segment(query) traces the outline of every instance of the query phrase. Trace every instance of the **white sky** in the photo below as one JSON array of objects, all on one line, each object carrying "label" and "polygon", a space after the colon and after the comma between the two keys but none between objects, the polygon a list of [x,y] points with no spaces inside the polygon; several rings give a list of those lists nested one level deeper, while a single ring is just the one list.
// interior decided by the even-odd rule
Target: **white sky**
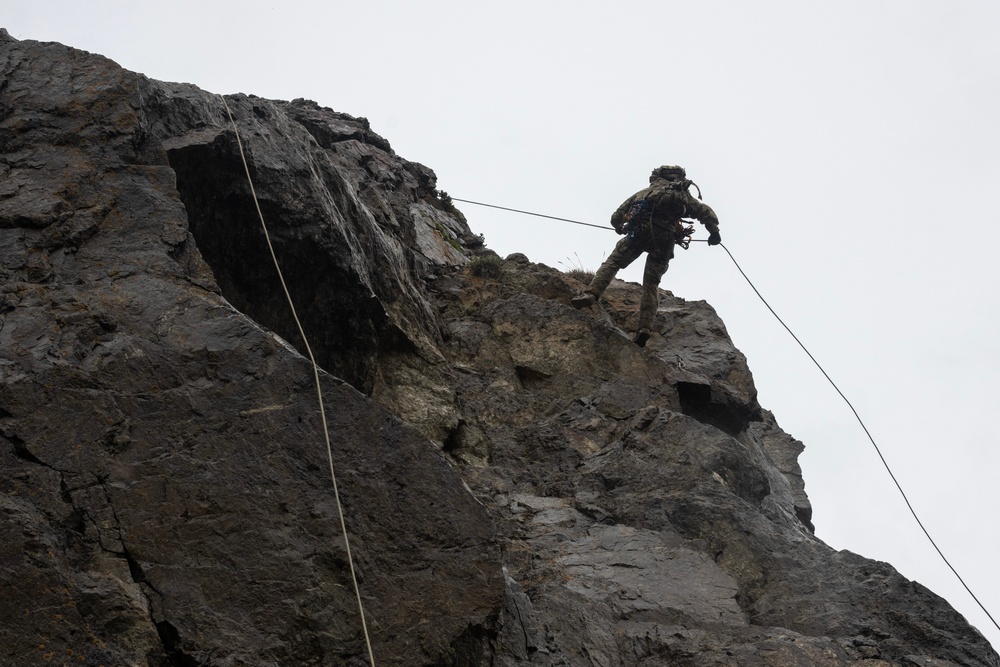
[{"label": "white sky", "polygon": [[[309,98],[338,111],[367,117],[401,156],[435,169],[440,188],[458,197],[600,224],[662,164],[683,164],[721,218],[723,240],[770,303],[819,360],[859,411],[934,539],[996,619],[1000,622],[998,439],[1000,276],[995,254],[1000,246],[1000,4],[994,0],[700,1],[378,1],[101,2],[0,0],[0,24],[16,38],[56,41],[107,56],[127,68],[161,80],[190,82],[215,93],[244,92],[277,99]],[[831,545],[886,562],[944,596],[1000,648],[1000,635],[925,540],[851,412],[747,286],[722,249],[698,244],[675,258],[661,286],[686,299],[705,299],[717,309],[753,371],[762,403],[807,449],[801,459],[818,535]],[[617,239],[613,233],[461,204],[473,229],[501,256],[517,251],[553,267],[596,269]],[[640,281],[641,260],[619,277]]]}]

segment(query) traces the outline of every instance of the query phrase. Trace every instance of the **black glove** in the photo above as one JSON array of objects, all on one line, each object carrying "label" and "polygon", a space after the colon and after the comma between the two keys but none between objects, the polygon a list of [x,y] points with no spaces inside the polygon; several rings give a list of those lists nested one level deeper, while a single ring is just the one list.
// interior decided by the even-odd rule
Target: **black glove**
[{"label": "black glove", "polygon": [[708,241],[708,245],[717,245],[721,244],[721,236],[718,230],[710,232]]},{"label": "black glove", "polygon": [[614,230],[615,230],[617,234],[621,235],[625,233],[623,225],[619,224],[615,224],[614,226]]}]

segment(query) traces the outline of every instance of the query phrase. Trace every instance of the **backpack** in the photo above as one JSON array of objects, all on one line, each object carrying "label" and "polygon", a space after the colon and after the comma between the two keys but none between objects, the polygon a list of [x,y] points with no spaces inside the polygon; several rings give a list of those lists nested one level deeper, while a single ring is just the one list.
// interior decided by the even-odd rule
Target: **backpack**
[{"label": "backpack", "polygon": [[691,196],[687,189],[693,184],[691,180],[684,179],[675,181],[662,181],[644,190],[645,196],[635,200],[626,212],[623,218],[623,229],[628,237],[633,237],[644,228],[652,224],[654,217],[659,220],[668,220],[674,227],[685,214],[687,198]]}]

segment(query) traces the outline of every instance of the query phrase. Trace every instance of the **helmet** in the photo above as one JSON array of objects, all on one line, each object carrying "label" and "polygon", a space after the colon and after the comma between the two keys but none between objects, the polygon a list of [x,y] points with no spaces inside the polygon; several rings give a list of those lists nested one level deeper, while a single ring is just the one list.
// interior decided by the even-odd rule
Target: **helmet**
[{"label": "helmet", "polygon": [[686,173],[683,167],[664,165],[657,168],[652,171],[650,178],[651,183],[657,179],[661,179],[673,181],[686,179]]}]

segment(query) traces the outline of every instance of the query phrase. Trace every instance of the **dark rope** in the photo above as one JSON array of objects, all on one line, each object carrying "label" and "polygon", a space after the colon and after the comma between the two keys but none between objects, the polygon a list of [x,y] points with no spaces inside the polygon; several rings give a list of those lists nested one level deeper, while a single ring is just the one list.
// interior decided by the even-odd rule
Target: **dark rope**
[{"label": "dark rope", "polygon": [[526,211],[489,204],[451,197],[453,201],[461,202],[508,211],[566,222],[591,227],[603,229],[614,230],[611,227],[584,222]]},{"label": "dark rope", "polygon": [[[790,328],[770,305],[743,270],[733,255],[724,244],[719,243],[729,256],[733,263],[761,301],[806,354],[848,406],[871,443],[914,519],[942,560],[952,572],[968,593],[997,629],[1000,630],[1000,626],[946,557],[920,519],[869,430],[852,404],[817,360]],[[604,229],[613,230],[609,227],[493,205],[454,198],[452,200],[509,211]],[[696,239],[691,242],[708,242],[703,239]]]},{"label": "dark rope", "polygon": [[996,627],[1000,631],[1000,626],[946,557],[920,519],[873,437],[857,411],[845,395],[812,354],[764,298],[740,266],[726,245],[718,244],[727,252],[736,267],[753,290],[768,309],[807,355],[848,406],[871,443],[915,520],[940,557],[952,572],[972,598]]}]

